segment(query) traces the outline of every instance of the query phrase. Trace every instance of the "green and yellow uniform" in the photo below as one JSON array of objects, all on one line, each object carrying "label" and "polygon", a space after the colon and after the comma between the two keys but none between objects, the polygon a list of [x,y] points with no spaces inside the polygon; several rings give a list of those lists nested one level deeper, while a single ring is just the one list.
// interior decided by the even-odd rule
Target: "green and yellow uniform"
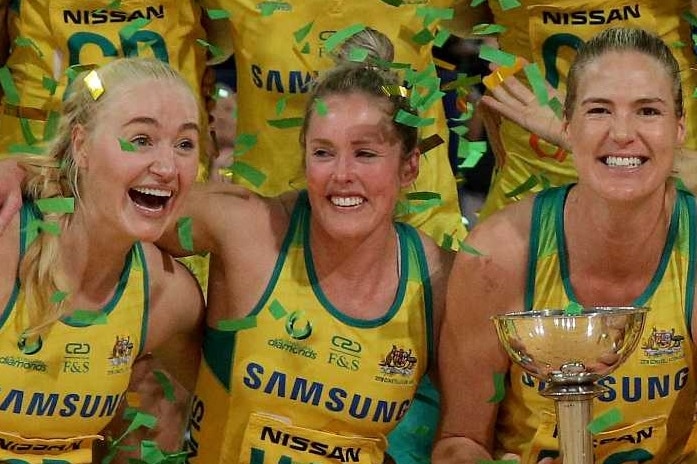
[{"label": "green and yellow uniform", "polygon": [[354,319],[341,313],[324,295],[317,279],[309,246],[310,205],[304,192],[299,197],[271,280],[262,298],[246,318],[238,321],[236,330],[229,332],[207,327],[203,351],[204,359],[196,388],[190,427],[189,447],[193,453],[189,462],[253,464],[287,462],[335,463],[340,462],[381,463],[387,444],[385,437],[405,414],[412,402],[418,385],[428,366],[431,347],[431,290],[426,260],[420,237],[412,227],[397,222],[400,250],[400,277],[395,300],[385,315],[373,320]]},{"label": "green and yellow uniform", "polygon": [[[623,365],[598,383],[609,389],[593,402],[593,412],[596,417],[616,407],[621,413],[621,422],[595,436],[595,462],[613,464],[631,462],[678,463],[692,427],[695,407],[694,348],[690,328],[694,298],[695,246],[695,201],[691,194],[679,190],[676,200],[662,257],[650,283],[633,305],[650,307],[639,346]],[[537,196],[533,210],[528,281],[526,293],[526,308],[564,308],[570,301],[576,301],[570,281],[563,222],[564,205],[569,187],[547,189]],[[538,395],[542,385],[516,365],[512,365],[510,372],[510,387],[500,407],[496,430],[497,448],[523,456],[521,463],[531,464],[558,450],[553,400]]]},{"label": "green and yellow uniform", "polygon": [[[681,77],[685,96],[685,108],[688,121],[685,147],[697,148],[697,125],[688,122],[697,119],[696,102],[690,96],[697,85],[697,76],[690,70],[696,62],[692,44],[690,25],[681,15],[690,9],[690,0],[607,1],[599,0],[586,1],[558,0],[545,2],[521,0],[523,6],[503,11],[498,1],[489,1],[496,23],[508,28],[499,38],[501,49],[538,64],[546,80],[555,88],[564,91],[568,72],[577,50],[581,43],[608,27],[639,27],[655,32],[670,46],[682,70]],[[498,134],[489,134],[502,140],[503,153],[497,153],[497,163],[488,196],[480,214],[483,219],[521,196],[507,196],[534,176],[538,184],[528,192],[539,191],[545,184],[560,185],[575,181],[576,175],[571,153],[547,143],[510,121],[503,119]]]},{"label": "green and yellow uniform", "polygon": [[[147,325],[148,279],[142,248],[137,243],[127,257],[114,297],[101,309],[107,316],[107,323],[91,325],[73,317],[66,317],[52,325],[37,345],[21,348],[17,345],[26,326],[26,312],[32,309],[24,307],[24,295],[18,280],[11,296],[0,315],[0,443],[0,461],[16,464],[41,464],[49,461],[55,464],[92,464],[92,443],[114,416],[128,386],[132,364],[142,348]],[[22,207],[20,253],[24,254],[29,239],[27,231],[29,222],[37,217],[33,204],[29,203]]]}]

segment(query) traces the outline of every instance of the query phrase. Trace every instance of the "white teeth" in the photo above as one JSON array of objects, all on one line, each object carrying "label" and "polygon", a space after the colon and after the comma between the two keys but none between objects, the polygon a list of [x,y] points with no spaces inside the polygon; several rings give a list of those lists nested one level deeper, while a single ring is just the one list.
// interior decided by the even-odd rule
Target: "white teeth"
[{"label": "white teeth", "polygon": [[133,189],[141,193],[155,196],[164,197],[170,197],[172,196],[172,192],[168,190],[141,187],[137,187]]},{"label": "white teeth", "polygon": [[638,167],[642,165],[642,160],[638,157],[628,157],[608,156],[605,160],[605,165],[613,167]]},{"label": "white teeth", "polygon": [[344,207],[356,206],[362,204],[364,200],[362,197],[352,196],[354,197],[339,197],[333,196],[335,197],[331,197],[331,201],[334,205]]}]

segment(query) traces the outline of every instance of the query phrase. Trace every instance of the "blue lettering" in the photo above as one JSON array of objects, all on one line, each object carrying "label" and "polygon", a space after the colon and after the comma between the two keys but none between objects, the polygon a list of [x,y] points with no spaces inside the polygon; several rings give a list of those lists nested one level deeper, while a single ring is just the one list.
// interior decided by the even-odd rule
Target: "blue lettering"
[{"label": "blue lettering", "polygon": [[303,79],[301,71],[290,71],[289,78],[289,93],[306,93],[309,89],[312,78],[311,73],[306,73],[304,81]]},{"label": "blue lettering", "polygon": [[109,416],[114,415],[115,411],[118,406],[120,402],[120,395],[107,395],[105,398],[105,402],[103,407],[100,413],[100,417]]},{"label": "blue lettering", "polygon": [[80,413],[81,417],[85,417],[86,418],[94,416],[101,400],[101,396],[97,394],[94,398],[95,400],[93,403],[91,410],[87,411],[89,407],[92,402],[93,396],[90,394],[85,395],[84,402],[81,409]]},{"label": "blue lettering", "polygon": [[[642,389],[642,381],[641,377],[634,377],[633,379],[628,377],[622,377],[622,397],[624,401],[629,402],[636,402],[641,399]],[[630,383],[633,380],[634,387],[634,394],[632,395],[631,391],[631,387]]]},{"label": "blue lettering", "polygon": [[662,379],[658,377],[648,377],[648,398],[651,400],[656,399],[656,392],[662,398],[668,396],[670,392],[670,375],[664,375]]},{"label": "blue lettering", "polygon": [[75,414],[77,407],[74,402],[79,402],[80,398],[78,394],[71,393],[64,397],[63,402],[64,407],[59,412],[60,416],[65,417],[69,417]]},{"label": "blue lettering", "polygon": [[302,403],[307,403],[311,401],[312,404],[316,406],[319,404],[324,386],[320,383],[314,382],[313,381],[308,391],[307,384],[307,380],[303,378],[297,378],[294,383],[293,389],[291,393],[291,399],[297,400],[299,396]]},{"label": "blue lettering", "polygon": [[349,414],[353,417],[361,419],[366,417],[370,408],[372,402],[372,398],[366,397],[361,411],[358,413],[358,408],[361,402],[361,395],[354,395],[349,410]]},{"label": "blue lettering", "polygon": [[5,398],[0,406],[0,410],[7,411],[13,401],[14,403],[14,407],[12,412],[16,414],[20,414],[22,409],[23,395],[23,391],[12,389],[9,393]]},{"label": "blue lettering", "polygon": [[276,371],[272,373],[266,388],[264,390],[265,393],[270,394],[272,393],[276,384],[278,384],[278,389],[276,395],[279,397],[285,397],[286,379],[286,374]]},{"label": "blue lettering", "polygon": [[612,376],[608,376],[603,378],[598,381],[598,384],[608,389],[599,397],[599,401],[608,402],[615,401],[617,397],[616,390],[609,385],[616,385],[616,379]]},{"label": "blue lettering", "polygon": [[28,415],[33,415],[35,410],[36,410],[37,415],[42,416],[44,415],[53,416],[58,401],[59,395],[56,393],[49,394],[46,403],[44,400],[45,394],[36,392],[32,397],[26,413]]},{"label": "blue lettering", "polygon": [[262,79],[262,72],[261,68],[257,65],[252,65],[251,69],[252,73],[252,80],[256,87],[261,88],[262,88],[263,84]]},{"label": "blue lettering", "polygon": [[398,421],[402,419],[403,417],[407,412],[410,406],[411,402],[411,400],[406,400],[401,403],[398,412],[395,418]]},{"label": "blue lettering", "polygon": [[[388,404],[386,401],[380,400],[377,403],[376,409],[372,419],[373,422],[391,422],[397,403],[393,401]],[[380,417],[382,414],[382,418]]]},{"label": "blue lettering", "polygon": [[258,375],[263,375],[265,369],[260,365],[255,363],[251,363],[247,365],[247,372],[248,376],[243,377],[243,382],[246,387],[253,389],[259,389],[261,385],[261,379]]},{"label": "blue lettering", "polygon": [[280,93],[284,93],[284,89],[281,75],[280,71],[276,70],[270,70],[267,75],[266,88],[267,91],[271,91],[275,90]]},{"label": "blue lettering", "polygon": [[683,389],[687,383],[689,375],[689,367],[684,367],[679,370],[676,374],[674,382],[674,390],[678,391]]},{"label": "blue lettering", "polygon": [[334,412],[338,412],[342,411],[345,407],[344,401],[348,395],[346,391],[342,389],[338,388],[333,388],[329,390],[328,395],[330,399],[333,403],[329,401],[325,401],[325,407],[329,410]]}]

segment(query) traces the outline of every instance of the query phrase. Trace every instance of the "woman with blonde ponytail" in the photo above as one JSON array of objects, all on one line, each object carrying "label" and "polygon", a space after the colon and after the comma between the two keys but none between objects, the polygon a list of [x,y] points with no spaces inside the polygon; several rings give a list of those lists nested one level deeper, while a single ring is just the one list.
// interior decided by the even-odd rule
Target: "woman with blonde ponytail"
[{"label": "woman with blonde ponytail", "polygon": [[57,132],[45,155],[28,158],[21,164],[26,172],[23,205],[0,238],[0,343],[0,443],[0,462],[27,463],[58,462],[76,464],[93,462],[92,448],[124,402],[133,364],[139,357],[153,351],[183,386],[192,388],[199,360],[199,332],[204,302],[196,282],[184,267],[152,245],[168,227],[196,176],[202,114],[193,93],[184,79],[167,65],[153,59],[120,59],[76,77],[67,91]]}]

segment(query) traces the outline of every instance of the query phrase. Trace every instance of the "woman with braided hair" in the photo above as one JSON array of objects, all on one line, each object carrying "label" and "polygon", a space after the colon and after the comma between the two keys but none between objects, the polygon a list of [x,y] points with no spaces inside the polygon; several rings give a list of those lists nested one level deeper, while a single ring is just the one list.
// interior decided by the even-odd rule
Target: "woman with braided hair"
[{"label": "woman with braided hair", "polygon": [[45,156],[30,157],[22,163],[26,172],[24,205],[0,237],[0,259],[4,266],[0,279],[0,439],[12,445],[0,448],[0,461],[18,463],[64,462],[77,464],[93,462],[92,448],[123,402],[135,360],[154,351],[182,384],[191,386],[198,366],[199,325],[203,311],[203,299],[196,283],[184,267],[149,243],[159,238],[173,218],[195,178],[198,158],[201,114],[193,92],[182,77],[165,64],[153,59],[119,59],[74,79],[63,105],[59,129]]}]

